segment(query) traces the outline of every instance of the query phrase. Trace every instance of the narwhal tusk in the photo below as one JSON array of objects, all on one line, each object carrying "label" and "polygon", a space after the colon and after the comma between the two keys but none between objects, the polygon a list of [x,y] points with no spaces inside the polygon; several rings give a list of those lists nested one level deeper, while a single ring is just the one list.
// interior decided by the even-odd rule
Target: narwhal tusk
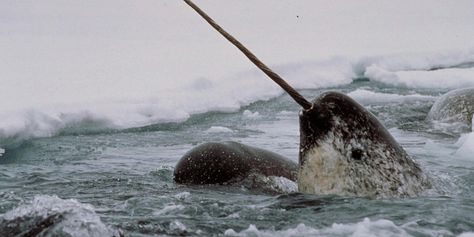
[{"label": "narwhal tusk", "polygon": [[269,68],[261,61],[249,50],[244,46],[236,39],[228,33],[221,27],[211,18],[190,0],[183,0],[201,16],[215,29],[235,46],[251,61],[269,77],[275,82],[283,89],[299,104],[305,109],[310,109],[312,106],[312,104],[306,100],[306,99],[287,83],[277,74]]}]

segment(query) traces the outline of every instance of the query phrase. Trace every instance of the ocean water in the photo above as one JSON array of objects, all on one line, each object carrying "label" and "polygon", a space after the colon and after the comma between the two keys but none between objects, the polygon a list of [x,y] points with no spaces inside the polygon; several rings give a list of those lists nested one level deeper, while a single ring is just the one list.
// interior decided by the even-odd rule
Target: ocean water
[{"label": "ocean water", "polygon": [[435,100],[449,90],[474,86],[474,6],[471,1],[443,2],[421,1],[374,2],[314,1],[237,1],[220,4],[210,1],[196,1],[214,18],[251,49],[309,100],[330,89],[346,93],[375,114],[395,138],[432,180],[433,186],[417,197],[373,199],[361,197],[321,196],[297,193],[296,183],[280,178],[263,179],[266,188],[256,188],[252,180],[236,186],[181,186],[173,183],[173,168],[184,153],[198,144],[211,141],[236,141],[270,150],[297,161],[299,144],[298,105],[269,80],[180,1],[82,1],[77,3],[49,0],[45,1],[9,1],[0,10],[0,202],[0,236],[464,236],[474,236],[474,134],[466,125],[437,123],[426,120],[426,116]]},{"label": "ocean water", "polygon": [[[232,112],[208,112],[194,115],[184,122],[162,123],[124,130],[82,131],[77,127],[51,137],[30,139],[11,149],[6,149],[0,161],[0,233],[4,236],[11,236],[36,229],[47,236],[104,236],[122,233],[126,236],[184,235],[197,236],[427,236],[455,236],[474,230],[474,178],[472,153],[458,153],[464,142],[457,144],[461,134],[470,135],[467,131],[461,132],[428,122],[425,117],[435,99],[446,90],[402,88],[390,86],[362,79],[344,86],[301,91],[309,99],[328,89],[345,92],[363,104],[378,117],[401,144],[433,180],[433,187],[416,198],[394,199],[376,199],[310,195],[297,193],[295,184],[286,180],[271,180],[268,185],[276,186],[281,193],[277,194],[254,188],[249,184],[234,186],[183,186],[174,184],[172,180],[173,167],[181,156],[192,147],[203,142],[232,140],[272,150],[297,161],[299,140],[298,123],[298,107],[286,94],[266,101],[257,101]],[[45,226],[51,218],[59,218]]]}]

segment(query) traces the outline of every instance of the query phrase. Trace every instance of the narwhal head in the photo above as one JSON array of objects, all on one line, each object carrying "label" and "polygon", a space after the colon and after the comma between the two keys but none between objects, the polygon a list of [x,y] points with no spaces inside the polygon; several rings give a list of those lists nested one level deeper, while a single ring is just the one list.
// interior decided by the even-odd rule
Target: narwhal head
[{"label": "narwhal head", "polygon": [[415,196],[421,189],[425,182],[424,177],[418,165],[413,162],[379,121],[368,111],[349,97],[341,93],[335,92],[326,92],[313,101],[311,108],[302,110],[300,114],[300,144],[298,186],[301,193],[330,194],[354,196]]}]

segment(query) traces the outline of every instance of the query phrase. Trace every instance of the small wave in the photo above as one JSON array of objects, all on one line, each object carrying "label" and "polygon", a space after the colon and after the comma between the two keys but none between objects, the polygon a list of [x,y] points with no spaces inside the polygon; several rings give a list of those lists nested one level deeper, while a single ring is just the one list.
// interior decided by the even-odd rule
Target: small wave
[{"label": "small wave", "polygon": [[224,232],[224,236],[236,236],[240,237],[251,236],[267,237],[274,236],[282,237],[299,236],[352,236],[356,237],[361,236],[361,237],[378,236],[398,236],[403,237],[411,235],[402,228],[391,221],[383,219],[374,221],[372,221],[366,217],[364,220],[358,223],[350,224],[342,224],[334,223],[331,227],[320,229],[314,228],[301,223],[297,227],[284,230],[260,230],[254,225],[250,225],[248,229],[237,232],[232,229],[229,229]]},{"label": "small wave", "polygon": [[17,207],[0,216],[0,232],[1,236],[34,236],[38,235],[45,236],[76,236],[80,237],[95,236],[123,236],[120,232],[109,227],[101,221],[99,216],[95,212],[93,206],[86,204],[79,203],[78,201],[71,199],[64,200],[54,196],[39,195],[35,196],[33,200]]},{"label": "small wave", "polygon": [[168,204],[160,210],[155,212],[154,215],[155,215],[159,216],[172,214],[183,210],[185,209],[185,206],[178,204],[172,203],[170,203]]},{"label": "small wave", "polygon": [[174,233],[176,233],[180,235],[185,235],[187,233],[187,229],[185,225],[181,222],[177,220],[175,220],[169,224],[169,229]]},{"label": "small wave", "polygon": [[180,200],[184,200],[189,199],[189,197],[192,195],[188,192],[180,192],[182,193],[175,194],[174,197]]},{"label": "small wave", "polygon": [[450,122],[436,121],[432,120],[434,121],[429,121],[433,128],[433,131],[438,132],[440,132],[444,134],[452,136],[456,136],[456,137],[471,130],[471,129],[467,124],[460,122]]},{"label": "small wave", "polygon": [[161,165],[154,170],[150,172],[150,175],[157,177],[159,181],[166,182],[170,183],[173,182],[173,175],[174,167],[170,166],[165,166]]},{"label": "small wave", "polygon": [[253,112],[249,110],[245,110],[243,113],[243,115],[247,118],[252,119],[259,118],[260,116],[259,112],[258,111],[254,112]]},{"label": "small wave", "polygon": [[[245,237],[249,236],[256,237],[290,237],[303,236],[336,237],[340,236],[365,237],[390,236],[395,237],[409,237],[422,235],[427,236],[456,236],[448,230],[435,230],[431,229],[421,230],[419,228],[420,226],[415,222],[411,222],[406,224],[400,225],[395,224],[393,221],[385,219],[381,219],[373,221],[368,218],[364,218],[361,222],[355,223],[346,223],[348,224],[334,223],[330,227],[322,228],[314,228],[301,223],[294,228],[290,228],[281,230],[267,229],[265,230],[257,228],[257,226],[252,224],[246,229],[238,232],[232,229],[228,229],[224,232],[224,236],[228,236]],[[457,236],[460,237],[469,237],[474,236],[473,232],[465,232]],[[416,227],[416,230],[411,228]]]}]

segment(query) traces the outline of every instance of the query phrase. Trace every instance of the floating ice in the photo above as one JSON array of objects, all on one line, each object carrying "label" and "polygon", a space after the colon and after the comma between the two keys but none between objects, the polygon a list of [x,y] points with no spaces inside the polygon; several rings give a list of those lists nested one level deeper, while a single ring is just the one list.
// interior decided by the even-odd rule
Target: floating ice
[{"label": "floating ice", "polygon": [[364,104],[373,103],[404,103],[408,101],[434,101],[436,97],[418,94],[414,94],[404,95],[394,94],[375,92],[363,89],[358,89],[347,94],[357,101]]},{"label": "floating ice", "polygon": [[365,76],[373,80],[382,82],[398,86],[404,86],[414,88],[448,88],[453,89],[457,88],[470,87],[474,86],[474,68],[460,69],[457,68],[427,71],[418,70],[408,71],[390,71],[376,65],[372,65],[366,69]]}]

